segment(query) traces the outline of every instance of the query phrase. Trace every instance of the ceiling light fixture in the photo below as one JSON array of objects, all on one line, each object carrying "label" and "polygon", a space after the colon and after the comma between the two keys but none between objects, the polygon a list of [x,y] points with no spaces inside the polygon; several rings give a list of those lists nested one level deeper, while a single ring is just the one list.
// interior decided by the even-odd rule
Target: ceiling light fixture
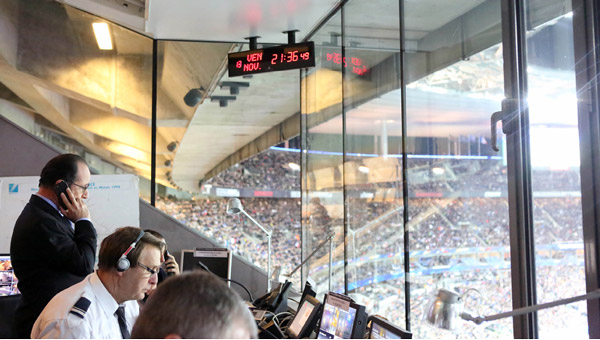
[{"label": "ceiling light fixture", "polygon": [[100,50],[112,50],[113,48],[109,28],[107,23],[97,22],[92,24],[94,32]]}]

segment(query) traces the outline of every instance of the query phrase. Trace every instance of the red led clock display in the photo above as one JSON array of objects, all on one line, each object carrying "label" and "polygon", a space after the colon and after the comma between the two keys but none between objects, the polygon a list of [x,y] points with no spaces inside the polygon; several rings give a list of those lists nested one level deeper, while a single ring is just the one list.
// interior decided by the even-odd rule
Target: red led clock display
[{"label": "red led clock display", "polygon": [[326,53],[326,58],[327,60],[339,65],[343,65],[344,68],[349,69],[354,73],[360,75],[364,75],[369,70],[365,64],[363,59],[354,57],[344,57],[342,58],[340,53]]},{"label": "red led clock display", "polygon": [[228,54],[228,63],[229,77],[258,73],[286,70],[310,67],[315,66],[314,47],[314,42],[306,42],[297,44],[283,45],[260,49]]}]

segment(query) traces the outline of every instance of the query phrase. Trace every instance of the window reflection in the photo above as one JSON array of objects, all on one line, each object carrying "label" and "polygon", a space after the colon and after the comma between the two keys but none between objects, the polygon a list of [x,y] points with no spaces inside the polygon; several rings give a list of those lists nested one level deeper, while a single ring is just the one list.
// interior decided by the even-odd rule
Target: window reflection
[{"label": "window reflection", "polygon": [[[407,138],[412,142],[409,150],[408,163],[411,268],[414,281],[411,285],[411,304],[416,333],[420,337],[439,337],[448,336],[447,332],[432,327],[421,321],[425,305],[437,288],[447,288],[463,293],[472,287],[484,293],[482,297],[468,295],[465,302],[466,307],[482,315],[488,315],[511,309],[510,257],[506,165],[504,157],[491,151],[489,135],[489,117],[499,106],[503,91],[501,49],[498,44],[409,85],[407,96],[407,120],[409,136],[414,127],[416,137]],[[468,324],[460,331],[469,337],[488,338],[512,336],[512,323],[509,319],[497,321],[489,327],[477,327]]]},{"label": "window reflection", "polygon": [[[300,156],[299,150],[278,146],[258,154],[236,165],[205,182],[201,189],[203,195],[189,195],[173,190],[171,195],[158,195],[156,207],[221,246],[230,249],[233,253],[246,259],[260,268],[267,269],[267,242],[263,232],[243,215],[228,215],[226,211],[230,190],[234,190],[240,195],[245,211],[268,230],[273,230],[272,239],[272,268],[280,267],[282,275],[288,274],[300,263],[301,231],[301,210],[300,201],[298,192],[300,176],[298,171],[288,167],[290,162],[299,162]],[[300,271],[291,277],[293,283],[300,287]],[[259,197],[265,195],[274,197]]]},{"label": "window reflection", "polygon": [[5,62],[0,97],[9,101],[2,104],[2,114],[63,152],[79,154],[86,159],[93,173],[108,174],[133,173],[141,178],[139,188],[141,197],[149,200],[150,194],[151,132],[152,39],[130,31],[116,24],[106,23],[113,45],[113,50],[100,50],[94,35],[92,24],[105,21],[98,17],[57,2],[33,0],[27,2],[8,0],[0,3],[0,21],[6,41],[12,41],[2,48],[2,57]]},{"label": "window reflection", "polygon": [[[341,292],[345,290],[372,314],[381,314],[400,326],[405,323],[404,306],[409,299],[415,337],[448,337],[448,333],[428,327],[421,320],[425,302],[438,287],[452,288],[462,292],[474,287],[485,293],[484,298],[468,297],[465,305],[483,315],[512,310],[506,166],[505,156],[490,152],[489,117],[504,97],[498,2],[480,2],[471,9],[457,8],[455,13],[442,13],[443,23],[417,22],[415,13],[429,10],[421,2],[406,5],[407,30],[400,32],[397,8],[384,1],[357,1],[346,4],[344,27],[339,13],[314,36],[318,53],[318,66],[301,74],[303,128],[301,146],[272,148],[235,165],[202,183],[201,197],[170,188],[175,153],[196,110],[182,103],[184,93],[199,86],[195,77],[178,73],[188,48],[196,55],[219,49],[212,66],[216,71],[231,45],[160,41],[162,70],[158,101],[158,181],[162,183],[156,207],[263,268],[266,264],[266,244],[261,232],[243,218],[224,214],[229,190],[254,192],[241,197],[248,213],[273,231],[274,264],[287,273],[300,262],[300,247],[307,255],[334,232],[332,290]],[[70,112],[39,112],[27,118],[29,130],[62,150],[85,155],[91,166],[102,173],[133,172],[149,179],[150,169],[151,41],[112,24],[116,50],[101,53],[86,32],[95,17],[56,3],[34,1],[23,6],[12,0],[12,7],[19,8],[20,50],[10,50],[10,68],[37,78],[40,92],[60,97],[69,104]],[[570,15],[559,16],[531,7],[527,47],[533,194],[533,205],[538,303],[585,293],[584,278],[578,140]],[[586,329],[585,302],[540,312],[540,335],[556,335],[561,329]],[[401,94],[399,87],[399,33],[406,37],[407,110],[406,145],[402,145]],[[305,266],[303,274],[316,280],[320,294],[329,289],[328,245]],[[513,337],[510,318],[481,327],[467,325],[461,334],[480,338]],[[462,30],[478,8],[489,10],[483,27]],[[3,84],[2,93],[17,105],[29,105],[10,89],[19,90],[20,84]],[[402,197],[402,149],[407,150],[408,197]],[[409,215],[409,256],[404,258],[404,213]],[[405,260],[410,264],[410,295],[406,296]],[[142,179],[141,196],[149,198],[149,181]],[[49,122],[66,115],[71,125]],[[210,73],[200,80],[209,85],[212,80]],[[58,35],[63,43],[49,48]],[[201,69],[204,64],[190,64],[188,69]],[[300,287],[299,273],[293,279]]]},{"label": "window reflection", "polygon": [[[574,64],[572,16],[568,13],[534,25],[527,34],[527,62],[529,121],[531,148],[534,235],[536,251],[535,259],[538,303],[549,302],[586,293],[584,263],[579,150],[579,136]],[[584,301],[543,311],[538,314],[539,337],[558,336],[577,336],[587,338],[587,307]],[[536,9],[528,12],[528,20],[535,20],[543,11]],[[568,5],[563,12],[571,10]]]}]

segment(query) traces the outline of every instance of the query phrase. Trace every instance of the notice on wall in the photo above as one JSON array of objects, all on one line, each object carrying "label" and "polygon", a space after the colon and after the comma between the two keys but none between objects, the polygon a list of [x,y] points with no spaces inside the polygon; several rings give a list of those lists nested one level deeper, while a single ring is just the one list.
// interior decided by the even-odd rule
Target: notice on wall
[{"label": "notice on wall", "polygon": [[[124,226],[139,227],[139,178],[134,175],[128,174],[124,175],[91,175],[88,198],[85,202],[89,209],[92,221],[98,233],[98,249],[102,239],[118,228]],[[0,253],[10,253],[10,242],[15,222],[32,195],[38,191],[39,176],[29,176],[25,177],[0,177]]]}]

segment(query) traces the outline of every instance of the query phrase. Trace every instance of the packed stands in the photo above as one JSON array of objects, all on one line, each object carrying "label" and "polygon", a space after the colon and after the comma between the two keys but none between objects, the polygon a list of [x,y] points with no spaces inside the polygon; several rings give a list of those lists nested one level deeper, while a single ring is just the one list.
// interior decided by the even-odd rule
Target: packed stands
[{"label": "packed stands", "polygon": [[[449,337],[443,331],[426,326],[421,319],[425,305],[437,288],[445,287],[464,292],[469,288],[477,288],[484,296],[469,296],[467,302],[475,312],[485,315],[512,310],[511,297],[509,224],[506,170],[499,159],[446,159],[438,160],[409,158],[408,227],[411,280],[410,296],[413,326],[418,328],[417,337]],[[368,178],[363,175],[345,188],[348,235],[347,245],[349,289],[357,301],[366,304],[368,312],[383,315],[400,325],[404,324],[405,281],[404,272],[404,203],[399,195],[377,195],[378,190],[402,190],[397,182],[362,183]],[[578,170],[533,169],[533,210],[540,302],[585,293],[583,267],[583,242]],[[241,199],[248,213],[266,227],[273,230],[273,266],[282,266],[284,274],[301,262],[302,209],[305,214],[305,249],[308,253],[332,231],[336,232],[334,240],[333,290],[343,291],[344,274],[344,204],[334,195],[324,196],[319,200],[309,200],[308,207],[302,207],[300,198],[266,198],[248,197]],[[209,197],[192,200],[159,199],[156,206],[175,218],[262,267],[266,268],[266,241],[259,229],[243,217],[226,215],[226,197]],[[299,190],[299,173],[289,168],[288,163],[300,164],[300,153],[270,150],[246,161],[206,182],[216,186],[276,190]],[[510,318],[487,325],[467,325],[463,331],[475,337],[512,337],[512,324]],[[310,264],[309,275],[318,282],[321,292],[327,286],[328,268],[328,247],[324,247]],[[567,328],[568,319],[550,317],[557,309],[545,316],[540,312],[540,335],[545,326],[563,322]],[[571,273],[582,285],[555,285],[565,273]],[[581,317],[585,312],[585,304],[574,304],[568,307]],[[326,193],[342,192],[340,188],[330,188]]]},{"label": "packed stands", "polygon": [[300,190],[300,172],[289,167],[290,163],[300,165],[300,152],[285,152],[268,149],[268,150],[244,161],[222,172],[216,176],[206,181],[205,184],[233,188],[273,189],[286,190]]}]

